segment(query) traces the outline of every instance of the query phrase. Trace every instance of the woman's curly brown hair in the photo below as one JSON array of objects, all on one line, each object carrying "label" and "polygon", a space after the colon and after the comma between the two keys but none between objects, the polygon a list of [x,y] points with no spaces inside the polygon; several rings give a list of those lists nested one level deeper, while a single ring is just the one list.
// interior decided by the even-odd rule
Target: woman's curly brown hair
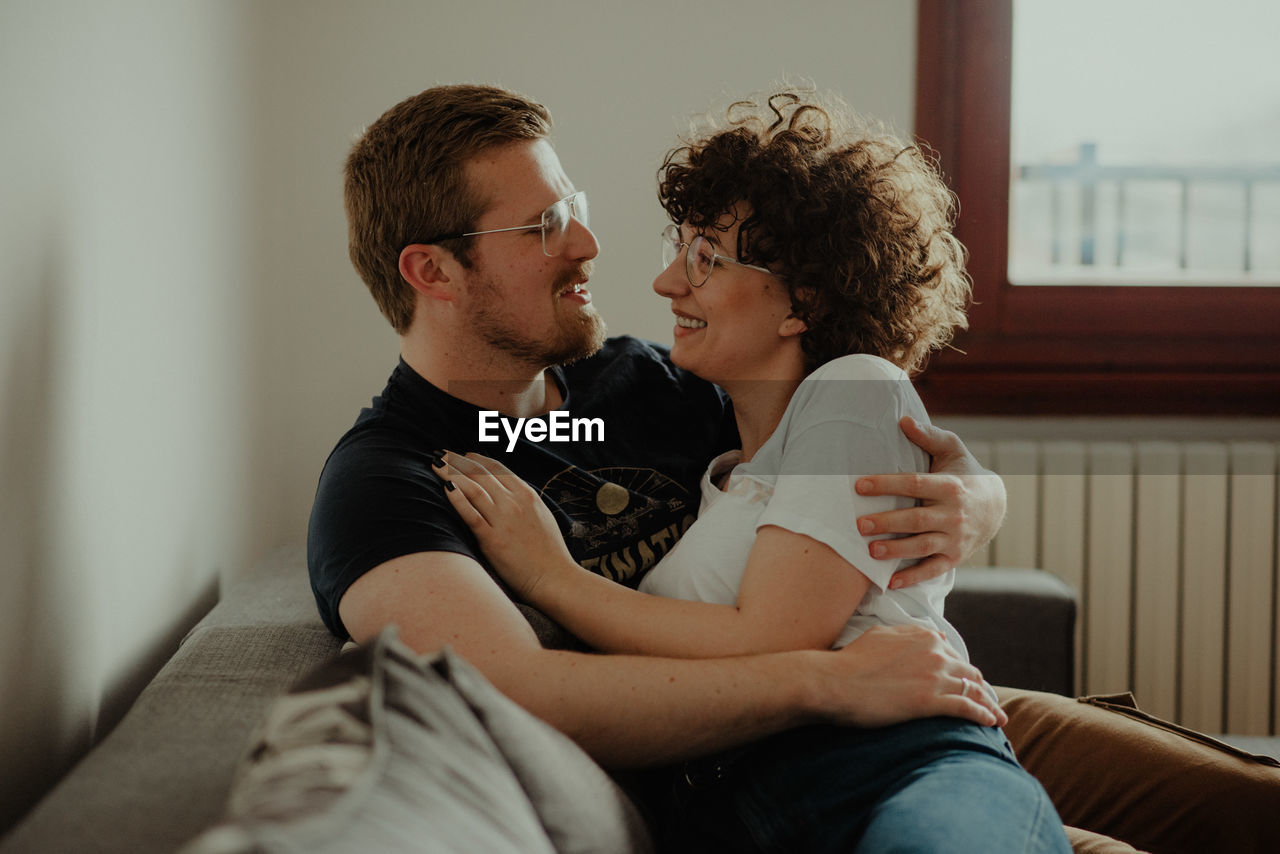
[{"label": "woman's curly brown hair", "polygon": [[957,204],[927,155],[855,115],[838,98],[784,90],[757,101],[739,101],[728,108],[725,127],[712,127],[668,154],[659,172],[659,200],[672,221],[699,230],[713,229],[737,203],[745,202],[750,211],[738,230],[738,259],[779,272],[786,282],[794,314],[808,326],[801,339],[809,371],[843,354],[866,353],[881,356],[911,373],[919,369],[930,352],[949,343],[955,328],[967,328],[965,310],[972,289],[964,268],[965,250],[952,233]]}]

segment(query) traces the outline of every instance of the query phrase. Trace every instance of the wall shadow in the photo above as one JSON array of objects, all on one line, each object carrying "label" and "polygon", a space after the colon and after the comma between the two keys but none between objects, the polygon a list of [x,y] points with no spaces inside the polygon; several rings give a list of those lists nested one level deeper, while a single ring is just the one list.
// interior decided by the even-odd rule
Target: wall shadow
[{"label": "wall shadow", "polygon": [[9,827],[48,789],[89,745],[92,722],[70,723],[66,719],[68,664],[76,654],[69,634],[59,630],[59,580],[51,559],[57,523],[53,497],[56,385],[58,381],[55,325],[66,300],[55,237],[49,234],[39,262],[40,272],[23,317],[11,326],[0,410],[0,525],[6,533],[0,539],[0,577],[8,594],[0,605],[0,674],[5,700],[0,706],[0,764],[7,770],[0,778],[0,830]]}]

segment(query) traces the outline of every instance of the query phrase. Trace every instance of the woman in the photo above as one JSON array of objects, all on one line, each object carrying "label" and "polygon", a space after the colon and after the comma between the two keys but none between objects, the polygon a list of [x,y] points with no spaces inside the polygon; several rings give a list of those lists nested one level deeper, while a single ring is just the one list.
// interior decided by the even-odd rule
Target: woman
[{"label": "woman", "polygon": [[[963,642],[941,615],[951,575],[900,590],[890,587],[898,562],[872,559],[868,540],[846,523],[893,500],[860,498],[852,487],[858,476],[879,471],[928,471],[928,459],[897,430],[900,416],[926,417],[907,376],[960,325],[969,292],[961,247],[952,234],[953,199],[921,151],[859,122],[837,105],[783,91],[760,105],[743,101],[730,108],[726,122],[669,154],[660,175],[660,200],[673,223],[663,234],[665,270],[653,284],[677,316],[671,356],[676,364],[720,385],[732,399],[742,448],[713,460],[704,479],[700,518],[635,591],[606,581],[574,564],[549,513],[533,491],[491,459],[452,456],[438,469],[450,484],[449,496],[495,566],[520,595],[590,644],[605,651],[694,658],[843,645],[870,628],[921,625],[939,632],[964,656]],[[744,749],[687,766],[674,789],[672,842],[693,850],[887,850],[1006,851],[1069,850],[1061,824],[1039,784],[1020,768],[1000,730],[948,717],[871,730],[813,727],[787,732]],[[959,693],[985,689],[965,678]]]}]

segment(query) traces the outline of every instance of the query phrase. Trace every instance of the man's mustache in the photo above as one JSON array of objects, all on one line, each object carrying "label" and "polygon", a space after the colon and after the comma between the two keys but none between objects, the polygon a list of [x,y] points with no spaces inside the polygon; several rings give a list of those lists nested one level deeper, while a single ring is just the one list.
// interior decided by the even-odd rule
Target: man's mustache
[{"label": "man's mustache", "polygon": [[594,271],[594,265],[591,260],[587,260],[562,276],[558,277],[552,290],[557,295],[570,289],[577,283],[590,278]]}]

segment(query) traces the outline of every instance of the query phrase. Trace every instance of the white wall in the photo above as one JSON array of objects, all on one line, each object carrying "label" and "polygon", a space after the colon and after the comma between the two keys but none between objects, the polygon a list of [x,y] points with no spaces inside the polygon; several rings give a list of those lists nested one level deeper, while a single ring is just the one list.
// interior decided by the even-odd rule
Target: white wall
[{"label": "white wall", "polygon": [[0,830],[120,714],[142,680],[166,658],[189,623],[214,601],[219,573],[246,560],[246,289],[244,84],[233,60],[244,38],[236,8],[213,2],[39,2],[0,4],[0,326],[0,656]]}]

